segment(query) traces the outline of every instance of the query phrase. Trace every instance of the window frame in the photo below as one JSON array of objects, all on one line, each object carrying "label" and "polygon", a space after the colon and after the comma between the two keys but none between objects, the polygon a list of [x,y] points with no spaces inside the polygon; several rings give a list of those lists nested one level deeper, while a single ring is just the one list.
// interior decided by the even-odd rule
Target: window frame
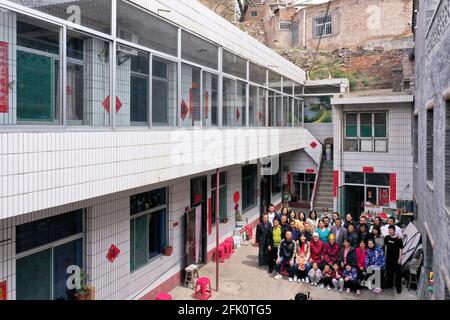
[{"label": "window frame", "polygon": [[[332,14],[327,14],[329,15],[322,15],[313,17],[313,38],[317,39],[323,37],[332,37],[333,35],[333,19]],[[330,33],[325,33],[328,27],[329,25]],[[317,33],[319,32],[321,27],[322,27],[322,33]],[[322,18],[322,22],[318,21]],[[328,20],[328,17],[330,21],[326,21]]]},{"label": "window frame", "polygon": [[[342,148],[343,152],[373,153],[377,153],[384,154],[389,153],[389,115],[389,111],[347,111],[343,113],[343,131]],[[386,118],[386,137],[376,137],[375,134],[376,129],[375,122],[375,114],[385,114]],[[371,117],[371,137],[361,137],[361,115],[370,113]],[[356,137],[347,136],[347,115],[357,115],[356,132]],[[350,150],[346,150],[346,146],[345,144],[347,140],[350,141],[357,141],[358,149],[354,151]],[[386,151],[376,151],[376,141],[386,141]],[[362,141],[371,141],[371,151],[362,150]]]},{"label": "window frame", "polygon": [[[226,200],[225,205],[226,216],[227,220],[229,218],[228,211],[228,172],[224,171],[219,173],[219,193],[220,193],[224,190]],[[213,197],[216,193],[216,184],[213,183],[213,180],[216,175],[217,174],[213,174],[210,178],[211,184],[210,193],[211,191],[211,204],[212,210],[211,221],[211,225],[214,226],[216,225],[216,220],[215,222],[216,214],[216,209],[214,204]],[[220,224],[226,224],[222,221],[220,209],[219,209],[219,214]],[[223,176],[225,181],[223,184],[220,182],[221,178],[221,176]],[[222,194],[220,194],[220,199],[222,199]],[[219,206],[220,208],[220,204],[219,202]]]},{"label": "window frame", "polygon": [[[250,165],[242,166],[241,171],[241,182],[242,204],[242,213],[244,214],[248,212],[257,207],[258,197],[256,193],[258,187],[256,182],[258,178],[258,166],[253,164],[248,164]],[[244,186],[244,181],[246,181],[248,180],[253,184],[254,190],[253,197],[254,203],[249,203],[245,208],[244,205],[244,192],[246,192]],[[246,170],[248,170],[252,167],[254,167],[254,172],[251,172],[251,173],[244,176],[244,172],[245,168],[249,168]]]},{"label": "window frame", "polygon": [[[141,212],[133,214],[131,212],[131,205],[130,208],[130,214],[129,218],[130,232],[129,236],[130,242],[130,275],[144,268],[149,265],[156,260],[164,256],[164,251],[150,258],[149,256],[149,252],[150,238],[148,240],[145,253],[147,258],[145,263],[133,269],[132,267],[133,265],[131,258],[131,254],[132,246],[131,242],[132,226],[132,221],[144,216],[150,217],[151,214],[157,213],[163,210],[166,210],[165,217],[165,224],[166,228],[165,231],[166,237],[165,242],[167,246],[169,243],[169,234],[170,230],[169,223],[169,218],[170,214],[169,209],[169,187],[161,187],[129,196],[130,202],[132,197],[144,193],[148,193],[159,190],[165,189],[165,204],[156,206],[156,207],[141,211]],[[147,234],[149,232],[148,218],[147,220]]]}]

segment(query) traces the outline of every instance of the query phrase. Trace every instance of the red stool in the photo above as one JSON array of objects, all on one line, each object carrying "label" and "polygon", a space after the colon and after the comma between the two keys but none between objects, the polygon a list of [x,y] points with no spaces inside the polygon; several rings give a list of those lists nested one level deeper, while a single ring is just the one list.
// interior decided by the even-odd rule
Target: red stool
[{"label": "red stool", "polygon": [[162,301],[163,300],[172,300],[172,296],[166,293],[160,293],[156,298],[156,300]]},{"label": "red stool", "polygon": [[289,270],[288,272],[289,266],[289,262],[287,262],[283,263],[280,267],[280,274],[284,276],[289,276]]},{"label": "red stool", "polygon": [[225,242],[229,242],[231,245],[231,249],[232,247],[231,253],[234,253],[235,252],[234,245],[234,241],[233,237],[228,237],[230,238],[226,238],[225,241]]},{"label": "red stool", "polygon": [[201,277],[203,278],[199,278],[196,284],[194,294],[194,298],[196,299],[205,300],[209,299],[212,295],[212,290],[211,288],[210,279],[206,277]]},{"label": "red stool", "polygon": [[224,255],[226,259],[229,259],[231,257],[232,251],[232,246],[230,242],[226,241],[223,241],[225,242],[221,244],[224,246]]},{"label": "red stool", "polygon": [[253,237],[252,227],[247,225],[246,227],[245,225],[245,229],[247,233],[247,239],[251,240]]},{"label": "red stool", "polygon": [[225,247],[222,243],[222,245],[219,245],[218,248],[219,257],[216,257],[217,251],[218,250],[214,249],[213,254],[213,258],[215,262],[217,258],[218,258],[221,263],[224,263],[225,261]]}]

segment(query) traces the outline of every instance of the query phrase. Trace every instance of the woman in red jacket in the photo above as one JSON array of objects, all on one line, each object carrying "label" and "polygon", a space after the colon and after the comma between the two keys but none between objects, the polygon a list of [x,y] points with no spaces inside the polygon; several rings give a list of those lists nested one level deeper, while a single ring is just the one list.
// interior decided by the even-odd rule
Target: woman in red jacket
[{"label": "woman in red jacket", "polygon": [[335,263],[339,261],[340,255],[340,250],[339,246],[336,242],[336,238],[335,234],[330,234],[329,237],[329,242],[324,245],[323,258],[323,264],[325,265],[327,264],[331,266]]},{"label": "woman in red jacket", "polygon": [[364,286],[367,279],[367,275],[365,267],[365,263],[368,249],[367,248],[366,242],[362,239],[359,244],[359,246],[356,250],[357,266],[358,279],[363,287]]}]

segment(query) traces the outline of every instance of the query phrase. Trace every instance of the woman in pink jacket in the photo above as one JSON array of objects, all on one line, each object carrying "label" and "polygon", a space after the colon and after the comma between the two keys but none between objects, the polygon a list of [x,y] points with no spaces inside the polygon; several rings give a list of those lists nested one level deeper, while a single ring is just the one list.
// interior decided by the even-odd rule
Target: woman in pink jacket
[{"label": "woman in pink jacket", "polygon": [[357,266],[358,279],[363,287],[364,286],[367,279],[367,274],[365,268],[365,263],[368,249],[366,244],[364,240],[360,240],[359,246],[356,250]]}]

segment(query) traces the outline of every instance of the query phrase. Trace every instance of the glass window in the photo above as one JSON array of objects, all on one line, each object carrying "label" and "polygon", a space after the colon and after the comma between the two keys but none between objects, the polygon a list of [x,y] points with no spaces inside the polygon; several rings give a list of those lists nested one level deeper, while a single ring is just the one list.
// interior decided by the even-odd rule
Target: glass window
[{"label": "glass window", "polygon": [[385,113],[375,113],[374,116],[374,136],[377,137],[387,137],[387,114]]},{"label": "glass window", "polygon": [[[35,122],[51,124],[55,124],[59,123],[60,116],[61,96],[61,84],[60,41],[60,29],[49,24],[17,14],[16,30],[17,48],[16,52],[12,57],[16,59],[11,66],[11,68],[16,68],[17,76],[17,121],[22,122]],[[12,37],[13,29],[7,29]]]},{"label": "glass window", "polygon": [[365,173],[366,179],[366,184],[370,185],[383,186],[390,186],[390,175],[388,174],[371,173],[367,173],[366,175]]},{"label": "glass window", "polygon": [[253,86],[249,86],[249,126],[251,127],[258,126],[259,121],[258,116],[258,88]]},{"label": "glass window", "polygon": [[[109,50],[110,46],[108,42],[79,33],[68,30],[67,41],[67,85],[66,89],[67,105],[67,121],[69,125],[108,126],[110,122],[110,118],[109,114],[111,102],[110,97],[110,63]],[[122,57],[126,56],[128,60],[122,66],[118,66],[118,88],[116,102],[116,110],[119,115],[119,121],[123,121],[129,125],[130,119],[130,93],[131,75],[130,77],[131,56],[124,53],[118,50],[117,54],[118,58],[118,65],[122,61]],[[128,67],[128,73],[120,71],[127,69]],[[138,51],[132,51],[137,55]],[[127,115],[121,116],[127,112]]]},{"label": "glass window", "polygon": [[139,213],[166,205],[167,203],[167,190],[168,189],[164,188],[159,189],[131,196],[130,201],[130,209],[131,215],[139,214]]},{"label": "glass window", "polygon": [[269,88],[277,91],[281,91],[281,76],[278,74],[270,70],[269,71]]},{"label": "glass window", "polygon": [[167,188],[162,188],[157,190],[151,191],[130,197],[130,212],[131,216],[130,225],[130,252],[130,266],[132,272],[148,263],[149,260],[162,254],[166,245],[167,239]]},{"label": "glass window", "polygon": [[82,209],[77,211],[71,212],[20,225],[16,226],[16,253],[18,254],[38,247],[56,241],[81,233],[83,224],[82,221],[83,213]]},{"label": "glass window", "polygon": [[285,96],[283,96],[283,114],[284,118],[283,123],[284,127],[292,127],[292,98]]},{"label": "glass window", "polygon": [[178,49],[178,28],[175,26],[158,18],[146,11],[136,7],[123,1],[118,1],[117,6],[117,36],[122,39],[131,42],[165,53],[175,56],[177,56]]},{"label": "glass window", "polygon": [[346,130],[345,130],[347,139],[348,138],[351,137],[357,137],[357,114],[355,113],[347,113],[346,116]]},{"label": "glass window", "polygon": [[111,34],[111,15],[112,9],[110,0],[98,0],[94,1],[90,0],[79,0],[75,1],[61,0],[54,0],[50,1],[40,0],[11,0],[11,1],[62,19],[77,24],[108,34]]},{"label": "glass window", "polygon": [[[227,172],[220,172],[219,191],[220,202],[219,207],[219,215],[221,222],[228,218],[227,207]],[[211,176],[211,188],[212,210],[213,214],[212,215],[212,224],[216,223],[216,201],[217,179],[216,181],[217,174]]]},{"label": "glass window", "polygon": [[314,189],[315,174],[293,174],[293,182],[294,190],[293,194],[292,201],[311,201],[312,194]]},{"label": "glass window", "polygon": [[294,82],[292,80],[285,78],[283,78],[283,92],[286,94],[293,95],[293,88]]},{"label": "glass window", "polygon": [[244,59],[226,50],[223,50],[223,72],[243,79],[247,80],[247,60]]},{"label": "glass window", "polygon": [[244,82],[238,80],[237,83],[237,104],[235,114],[235,126],[240,127],[246,127],[247,125],[247,106],[246,108],[247,102],[247,84]]},{"label": "glass window", "polygon": [[207,72],[203,72],[203,104],[204,112],[203,125],[206,127],[218,126],[218,91],[218,76]]},{"label": "glass window", "polygon": [[372,137],[372,114],[370,113],[364,113],[360,114],[360,137],[364,138],[365,137]]},{"label": "glass window", "polygon": [[124,126],[135,125],[148,125],[149,95],[149,54],[144,52],[127,47],[119,45],[117,49],[117,71],[116,75],[117,83],[116,89],[117,93],[116,105],[118,125]]},{"label": "glass window", "polygon": [[266,107],[267,103],[266,99],[267,95],[267,90],[260,87],[259,90],[259,105],[258,103],[259,110],[257,115],[258,117],[258,126],[261,127],[265,127],[266,125]]},{"label": "glass window", "polygon": [[283,125],[283,109],[284,107],[282,101],[282,95],[277,93],[275,94],[276,98],[276,114],[275,118],[276,120],[275,122],[277,127],[282,127]]},{"label": "glass window", "polygon": [[251,62],[249,64],[249,78],[251,82],[256,83],[260,85],[265,86],[267,85],[267,69],[264,68]]},{"label": "glass window", "polygon": [[294,94],[296,97],[300,97],[303,96],[303,86],[295,82],[294,85]]},{"label": "glass window", "polygon": [[183,127],[199,126],[201,121],[200,102],[201,95],[200,92],[200,69],[186,64],[182,64],[181,84],[182,100],[180,113],[181,123]]},{"label": "glass window", "polygon": [[301,100],[295,99],[294,102],[294,126],[297,127],[301,127],[303,123],[303,103]]},{"label": "glass window", "polygon": [[322,16],[314,18],[314,37],[317,38],[323,36],[331,36],[332,34],[332,17],[333,16],[330,15],[326,16]]},{"label": "glass window", "polygon": [[178,117],[177,114],[178,80],[177,76],[178,72],[178,64],[175,62],[154,56],[152,58],[152,126],[176,126]]},{"label": "glass window", "polygon": [[189,61],[217,70],[218,68],[218,47],[212,43],[205,40],[185,31],[182,31],[182,41],[181,45],[182,55],[182,59]]},{"label": "glass window", "polygon": [[[75,290],[67,290],[67,280],[69,276],[66,269],[73,264],[83,269],[83,259],[82,210],[77,211],[24,224],[16,227],[16,253],[24,253],[23,257],[17,259],[16,264],[16,300],[72,300]],[[57,241],[64,242],[65,238],[77,236],[79,238],[59,245],[54,244]],[[37,248],[45,245],[47,248],[29,254],[25,253],[28,250]]]},{"label": "glass window", "polygon": [[277,126],[276,125],[276,112],[275,114],[276,106],[276,96],[275,92],[271,91],[269,91],[268,104],[269,120],[268,118],[269,122],[268,126],[271,127]]},{"label": "glass window", "polygon": [[345,172],[345,183],[350,184],[364,184],[364,173],[352,172]]},{"label": "glass window", "polygon": [[223,126],[234,126],[235,122],[236,95],[236,81],[231,79],[225,78],[224,76],[223,81],[223,113],[222,118]]},{"label": "glass window", "polygon": [[256,206],[257,199],[256,192],[257,169],[257,165],[249,165],[242,167],[242,210],[243,212],[247,211]]}]

